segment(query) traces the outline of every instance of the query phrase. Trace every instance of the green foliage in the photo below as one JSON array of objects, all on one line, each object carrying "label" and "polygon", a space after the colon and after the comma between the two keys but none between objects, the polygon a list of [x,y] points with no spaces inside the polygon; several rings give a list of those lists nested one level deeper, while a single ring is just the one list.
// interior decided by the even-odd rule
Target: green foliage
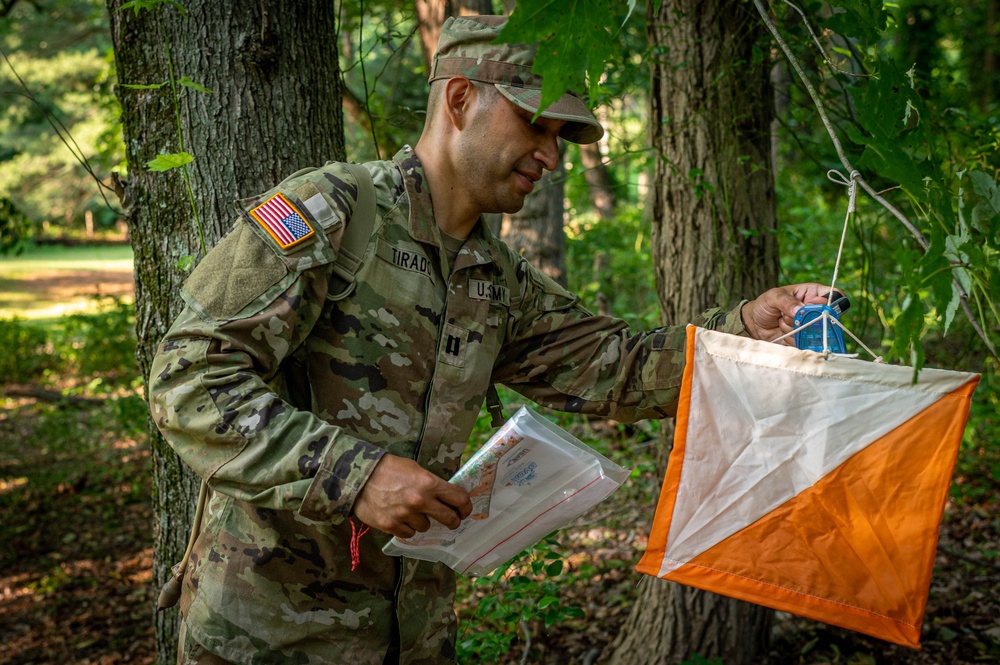
[{"label": "green foliage", "polygon": [[[1000,206],[994,205],[1000,157],[985,146],[996,143],[996,103],[976,107],[956,84],[956,75],[975,55],[954,48],[960,41],[942,37],[935,42],[931,29],[907,39],[908,26],[917,24],[916,3],[883,6],[881,0],[846,0],[832,3],[838,9],[825,25],[840,32],[824,42],[828,52],[842,55],[837,67],[863,75],[848,77],[829,70],[810,70],[811,78],[844,144],[846,155],[861,175],[912,223],[912,231],[860,191],[858,215],[852,220],[838,281],[860,307],[850,311],[844,321],[854,331],[879,341],[886,356],[919,367],[926,362],[953,367],[976,362],[968,356],[971,348],[995,347],[995,340],[977,341],[961,307],[965,295],[974,316],[988,332],[1000,321],[997,305],[1000,261]],[[847,202],[846,189],[832,190],[822,182],[827,168],[842,168],[815,109],[796,79],[791,81],[791,104],[780,120],[793,142],[782,142],[777,173],[783,272],[790,281],[826,279],[832,272]],[[808,65],[815,60],[813,46],[800,23],[779,15],[787,37],[806,45],[796,49],[797,57]],[[951,8],[933,22],[936,30],[951,32],[948,18]],[[927,67],[951,50],[950,67]],[[957,336],[964,342],[946,343],[944,335]]]},{"label": "green foliage", "polygon": [[8,383],[29,382],[35,379],[54,366],[52,355],[47,334],[44,329],[26,323],[17,317],[9,320],[0,319],[0,349],[4,349],[0,356],[0,383]]},{"label": "green foliage", "polygon": [[725,665],[723,660],[721,658],[715,657],[708,659],[698,654],[694,654],[691,658],[682,661],[681,665]]},{"label": "green foliage", "polygon": [[480,577],[471,582],[465,578],[460,578],[460,585],[470,587],[467,592],[475,593],[478,599],[474,613],[461,628],[457,648],[459,662],[496,662],[511,649],[518,634],[523,630],[530,630],[531,622],[540,622],[546,629],[568,620],[584,618],[584,613],[580,608],[563,605],[559,597],[559,586],[565,582],[565,562],[559,541],[550,536],[487,576]]},{"label": "green foliage", "polygon": [[566,256],[569,287],[572,292],[579,294],[588,308],[595,311],[601,310],[601,301],[606,299],[610,312],[626,320],[636,330],[645,330],[659,326],[659,304],[657,298],[648,227],[640,210],[629,205],[618,208],[616,217],[611,220],[600,220],[594,213],[577,215],[566,228],[567,237]]},{"label": "green foliage", "polygon": [[59,340],[57,350],[71,371],[78,376],[87,377],[112,385],[121,385],[130,383],[136,375],[135,358],[134,309],[132,305],[111,297],[100,297],[100,312],[70,315],[64,319],[63,332]]},{"label": "green foliage", "polygon": [[26,217],[21,213],[10,199],[0,197],[0,256],[13,254],[17,255],[23,252],[26,242],[30,236],[30,226]]},{"label": "green foliage", "polygon": [[341,41],[344,45],[341,55],[341,67],[343,75],[346,117],[345,137],[349,159],[357,161],[389,157],[404,144],[415,144],[420,135],[426,110],[428,73],[423,59],[430,56],[423,53],[417,33],[419,28],[413,3],[403,6],[391,0],[374,0],[359,5],[351,3],[342,4]]},{"label": "green foliage", "polygon": [[613,4],[608,0],[521,0],[513,11],[507,24],[497,40],[502,43],[539,43],[532,71],[544,77],[544,84],[539,111],[558,100],[567,88],[578,92],[587,89],[592,100],[598,99],[598,83],[616,43],[608,29],[623,22],[615,10],[625,9],[618,3]]},{"label": "green foliage", "polygon": [[[945,333],[969,337],[972,329],[959,313],[966,299],[975,317],[986,331],[1000,323],[997,305],[1000,234],[997,233],[998,105],[975,78],[976,59],[996,45],[978,38],[987,22],[978,11],[949,6],[942,17],[920,14],[924,5],[914,2],[885,5],[882,0],[838,0],[825,26],[839,34],[822,36],[827,53],[841,54],[838,68],[856,73],[850,78],[833,69],[809,68],[820,59],[813,53],[812,39],[797,15],[786,5],[774,4],[780,24],[806,66],[841,139],[848,159],[876,190],[889,190],[885,197],[913,224],[910,230],[862,195],[860,218],[852,220],[852,240],[867,243],[859,249],[848,244],[838,282],[862,304],[851,312],[856,326],[882,341],[882,349],[889,358],[921,366],[927,354],[925,345],[939,346]],[[835,211],[846,207],[844,192],[819,194],[827,171],[841,161],[798,80],[791,80],[791,103],[781,122],[789,131],[783,136],[778,167],[783,271],[797,280],[827,281],[832,274],[842,222]],[[618,40],[606,53],[624,52],[625,31],[603,34],[619,23],[616,12],[635,20],[634,3],[595,3],[589,11],[603,14],[595,38],[595,26],[571,21],[578,5],[539,0],[519,4],[504,38],[511,41],[542,39],[544,51],[560,56],[535,65],[546,76],[546,100],[557,98],[568,87],[579,86],[587,72],[603,71],[578,51],[583,32],[604,49],[603,43]],[[902,40],[909,24],[938,30],[941,40],[925,40],[925,34]],[[984,90],[977,108],[955,82]],[[812,203],[822,200],[832,219],[818,219]],[[807,7],[814,24],[819,10],[817,3]],[[962,17],[977,11],[978,25]],[[704,186],[692,172],[692,187]],[[977,343],[993,349],[993,340]],[[988,72],[999,87],[997,72]],[[923,57],[937,66],[928,69]]]},{"label": "green foliage", "polygon": [[830,4],[842,8],[844,12],[835,14],[825,22],[826,27],[837,33],[856,36],[868,42],[876,42],[886,28],[888,19],[888,13],[883,7],[883,0],[841,0]]},{"label": "green foliage", "polygon": [[[124,170],[124,148],[117,119],[120,112],[113,93],[114,67],[106,8],[100,0],[79,0],[70,2],[16,3],[0,24],[0,47],[10,58],[0,63],[0,174],[0,199],[10,199],[37,232],[46,224],[56,227],[80,228],[89,212],[98,231],[114,229],[119,215],[109,207],[88,169],[105,179],[112,170]],[[80,164],[78,156],[84,157],[89,165]],[[14,74],[15,68],[27,90]],[[0,213],[0,228],[5,223]],[[54,227],[51,232],[63,235]]]}]

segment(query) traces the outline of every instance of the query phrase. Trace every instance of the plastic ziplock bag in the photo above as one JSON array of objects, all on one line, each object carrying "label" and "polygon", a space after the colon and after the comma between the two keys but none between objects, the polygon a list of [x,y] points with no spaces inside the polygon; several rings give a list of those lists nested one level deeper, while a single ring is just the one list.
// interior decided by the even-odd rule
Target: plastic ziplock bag
[{"label": "plastic ziplock bag", "polygon": [[461,573],[487,574],[518,553],[574,519],[607,497],[624,482],[629,472],[592,449],[565,431],[526,407],[522,407],[450,480],[468,491],[473,504],[472,513],[453,531],[433,520],[429,530],[406,539],[394,538],[382,549],[387,554],[441,562]]}]

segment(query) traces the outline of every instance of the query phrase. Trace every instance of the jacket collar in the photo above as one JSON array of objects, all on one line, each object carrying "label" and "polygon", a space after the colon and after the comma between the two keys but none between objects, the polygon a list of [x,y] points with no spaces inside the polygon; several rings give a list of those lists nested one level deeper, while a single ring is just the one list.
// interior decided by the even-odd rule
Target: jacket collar
[{"label": "jacket collar", "polygon": [[[429,189],[424,170],[416,154],[409,145],[405,145],[396,154],[393,159],[402,176],[410,204],[409,217],[409,234],[417,241],[436,247],[441,255],[444,255],[441,232],[436,223]],[[456,260],[456,268],[460,269],[470,265],[495,263],[493,245],[499,241],[490,230],[481,215]]]}]

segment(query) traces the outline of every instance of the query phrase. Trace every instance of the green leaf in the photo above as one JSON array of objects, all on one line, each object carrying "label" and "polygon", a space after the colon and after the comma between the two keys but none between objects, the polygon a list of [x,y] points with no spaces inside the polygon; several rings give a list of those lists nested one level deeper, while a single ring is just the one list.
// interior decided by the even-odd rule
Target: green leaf
[{"label": "green leaf", "polygon": [[497,596],[493,595],[486,595],[479,602],[476,611],[476,616],[485,616],[497,600]]},{"label": "green leaf", "polygon": [[178,152],[180,153],[164,154],[159,155],[153,160],[147,162],[146,166],[151,171],[158,172],[162,172],[178,168],[194,161],[193,156],[186,152]]},{"label": "green leaf", "polygon": [[880,55],[876,63],[877,75],[867,78],[860,94],[854,95],[858,110],[858,122],[875,138],[894,139],[908,128],[907,119],[908,109],[914,108],[920,116],[922,103],[912,86],[911,81],[905,69],[893,59]]},{"label": "green leaf", "polygon": [[592,104],[596,100],[599,80],[616,43],[607,27],[618,23],[608,0],[520,0],[497,40],[498,43],[539,43],[532,71],[544,77],[540,111],[557,101],[566,91],[572,90],[578,94],[586,87]]},{"label": "green leaf", "polygon": [[213,92],[211,90],[193,81],[187,76],[184,76],[177,81],[181,85],[188,88],[204,93],[210,94]]},{"label": "green leaf", "polygon": [[863,169],[871,169],[883,178],[901,185],[912,195],[919,196],[922,192],[924,186],[921,171],[916,162],[898,145],[886,140],[879,140],[867,138],[862,138],[859,142],[866,146],[865,150],[856,165]]},{"label": "green leaf", "polygon": [[553,562],[546,566],[545,570],[547,575],[551,577],[558,576],[562,571],[564,562],[560,559]]},{"label": "green leaf", "polygon": [[178,10],[182,16],[186,16],[186,10],[184,6],[174,0],[131,0],[122,5],[119,10],[133,9],[135,15],[138,15],[142,10],[153,11],[160,8],[165,5],[171,6]]},{"label": "green leaf", "polygon": [[888,20],[888,13],[883,8],[883,0],[832,0],[831,5],[835,8],[842,8],[843,12],[835,13],[831,18],[824,22],[825,26],[843,36],[860,38],[870,43],[876,42],[886,28]]},{"label": "green leaf", "polygon": [[946,626],[942,626],[938,632],[938,636],[941,640],[946,642],[951,641],[958,637],[959,633],[950,629]]},{"label": "green leaf", "polygon": [[951,286],[952,296],[945,310],[944,324],[943,333],[947,333],[960,305],[960,300],[961,300],[959,291],[952,282]]},{"label": "green leaf", "polygon": [[118,86],[123,88],[143,90],[148,89],[157,89],[166,85],[169,82],[165,81],[158,84],[127,84],[119,83]]},{"label": "green leaf", "polygon": [[559,599],[554,596],[546,596],[539,600],[537,606],[537,610],[543,610],[548,607],[554,603],[558,603]]},{"label": "green leaf", "polygon": [[181,272],[187,273],[191,271],[195,262],[195,257],[192,255],[186,255],[181,257],[175,262],[174,267]]},{"label": "green leaf", "polygon": [[622,23],[623,27],[628,20],[631,16],[635,9],[638,0],[628,0],[628,12],[625,18]]},{"label": "green leaf", "polygon": [[970,175],[975,193],[984,198],[995,212],[1000,213],[1000,189],[997,184],[990,175],[982,171],[973,171]]}]

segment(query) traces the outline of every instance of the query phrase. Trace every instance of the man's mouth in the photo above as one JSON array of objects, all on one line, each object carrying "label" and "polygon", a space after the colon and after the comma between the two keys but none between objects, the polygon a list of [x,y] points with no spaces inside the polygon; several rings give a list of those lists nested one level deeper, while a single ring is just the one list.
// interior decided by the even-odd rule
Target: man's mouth
[{"label": "man's mouth", "polygon": [[528,193],[533,191],[535,183],[540,179],[541,175],[520,170],[514,172],[521,180],[524,183]]}]

